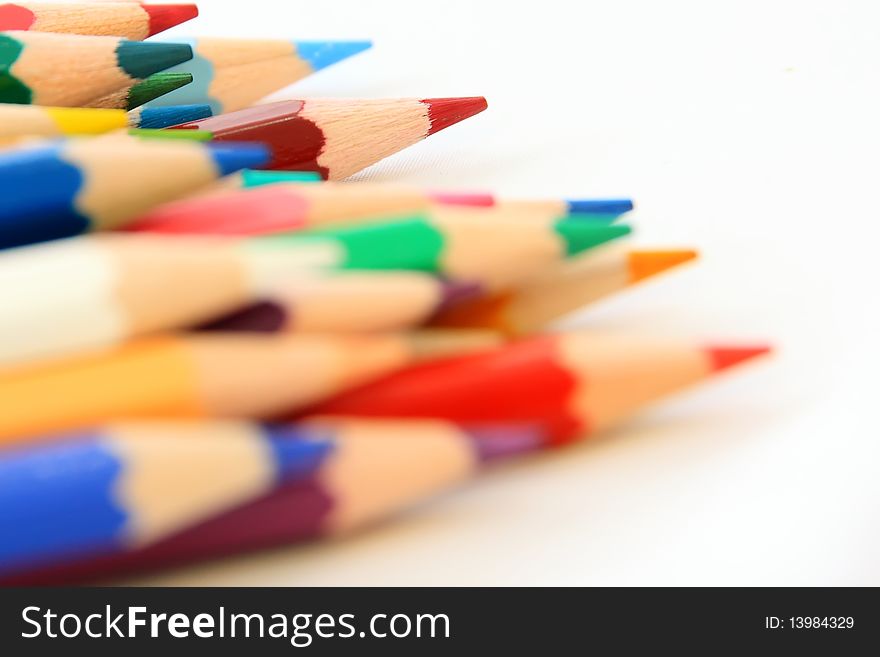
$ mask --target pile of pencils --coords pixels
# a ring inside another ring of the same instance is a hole
[[[353,531],[450,487],[496,462],[586,440],[658,399],[768,351],[764,346],[731,346],[630,338],[594,331],[549,331],[555,320],[696,258],[693,250],[640,250],[620,242],[631,230],[619,219],[633,208],[629,199],[517,200],[382,184],[335,182],[487,108],[484,98],[300,100],[255,104],[270,93],[368,48],[369,42],[308,42],[208,39],[142,40],[198,15],[196,6],[121,2],[0,4],[0,406],[0,582],[11,584],[87,581]]]

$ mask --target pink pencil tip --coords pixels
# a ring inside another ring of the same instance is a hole
[[[198,17],[198,7],[194,4],[146,4],[141,6],[149,17],[149,37],[192,19]]]
[[[714,372],[724,370],[757,357],[768,354],[772,351],[771,347],[767,345],[759,345],[761,346],[738,347],[711,347],[706,350],[712,362]]]
[[[458,98],[444,98],[424,99],[420,101],[428,106],[428,113],[431,126],[428,134],[431,135],[452,125],[477,114],[488,108],[488,104],[484,97],[462,97]]]
[[[492,207],[495,203],[495,199],[493,195],[488,193],[478,193],[432,192],[431,196],[434,202],[444,205],[464,206],[475,207]]]

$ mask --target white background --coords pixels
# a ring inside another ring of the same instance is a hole
[[[353,538],[290,548],[141,579],[137,583],[243,585],[880,585],[880,428],[878,424],[878,175],[880,171],[880,2],[718,1],[513,2],[352,0],[206,1],[199,20],[168,33],[315,38],[374,38],[375,49],[286,90],[285,97],[487,95],[490,110],[370,169],[360,177],[440,187],[487,188],[509,195],[624,195],[636,198],[637,244],[700,247],[703,262],[582,314],[576,323],[615,330],[725,340],[770,340],[779,347],[778,357],[651,409],[598,441],[496,471],[463,489]]]

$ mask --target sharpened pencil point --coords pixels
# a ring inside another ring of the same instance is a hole
[[[151,75],[192,59],[193,53],[191,46],[179,43],[151,42],[144,42],[121,40],[116,49],[118,64],[127,74],[136,79],[144,79]]]
[[[708,347],[706,351],[712,361],[713,371],[719,371],[724,370],[760,356],[768,354],[772,351],[771,347],[767,345],[757,345],[759,346],[739,347]]]
[[[210,106],[206,104],[186,105],[149,108],[141,108],[139,116],[139,128],[159,129],[173,126],[188,122],[210,117],[213,113]]]
[[[371,41],[298,41],[294,43],[298,55],[309,63],[314,71],[320,70],[369,49],[373,46]]]
[[[251,188],[280,183],[309,183],[322,181],[322,177],[317,172],[275,171],[262,171],[246,170],[242,172],[242,186],[245,188]]]
[[[154,129],[133,128],[128,131],[129,136],[150,139],[159,139],[185,141],[208,142],[212,140],[212,134],[199,131],[193,131]]]
[[[155,5],[142,5],[142,9],[149,15],[149,37],[159,33],[197,17],[199,12],[197,6],[193,4],[159,4]]]
[[[495,205],[495,200],[493,195],[488,193],[481,193],[435,192],[431,194],[435,202],[446,205],[459,205],[471,207],[491,207]]]
[[[683,263],[696,259],[698,255],[695,250],[668,250],[666,251],[634,251],[629,254],[629,266],[631,282],[637,282],[653,276]]]
[[[569,211],[571,213],[610,214],[620,215],[633,210],[633,202],[629,199],[571,199],[566,201],[568,205]]]
[[[226,143],[213,142],[205,145],[210,149],[215,163],[222,175],[228,175],[242,169],[260,167],[265,165],[272,159],[272,151],[266,146],[261,144],[244,142]]]
[[[130,89],[128,103],[130,108],[139,107],[153,100],[193,82],[193,76],[189,73],[158,73],[135,85]]]
[[[471,117],[487,109],[488,105],[485,97],[462,97],[458,98],[442,98],[422,99],[422,103],[428,105],[428,114],[431,126],[428,134],[432,135],[454,124]]]
[[[555,224],[555,229],[565,242],[567,250],[567,255],[571,256],[610,241],[628,235],[631,231],[631,227],[624,225],[609,225],[592,222],[561,220]]]

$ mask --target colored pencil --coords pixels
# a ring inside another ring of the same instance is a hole
[[[245,169],[239,172],[227,176],[213,184],[186,197],[188,199],[193,199],[211,195],[226,191],[245,189],[281,183],[311,184],[324,182],[319,173],[311,171],[300,172],[290,171],[268,171]],[[167,132],[176,132],[169,129]]]
[[[667,341],[654,341],[582,332],[540,336],[481,353],[445,359],[436,363],[411,367],[313,408],[317,414],[393,417],[432,417],[467,423],[488,421],[529,422],[541,426],[560,444],[607,428],[650,402],[707,378],[720,371],[767,352],[768,347],[706,347]]]
[[[266,161],[268,153],[265,147],[252,144],[224,145],[162,139],[74,139],[12,150],[0,154],[0,249],[70,236],[93,230],[111,229],[143,213],[154,205],[177,198],[228,173]]]
[[[468,299],[443,309],[431,321],[432,325],[440,327],[478,327],[491,328],[512,336],[528,334],[539,330],[570,313],[695,258],[697,254],[692,250],[628,250],[612,247],[591,252],[555,267],[513,289],[496,294]]]
[[[223,38],[183,39],[193,48],[194,56],[192,60],[171,70],[190,72],[194,77],[194,84],[155,101],[151,105],[209,103],[216,114],[240,110],[273,93],[317,71],[369,49],[372,44],[368,41],[318,41],[250,40]]]
[[[423,324],[443,309],[477,294],[479,287],[471,284],[446,282],[424,273],[397,271],[393,272],[339,272],[335,273],[301,272],[274,286],[262,300],[201,326],[202,330],[227,331],[263,331],[348,333],[394,331],[404,330]]]
[[[113,139],[117,140],[122,139],[157,139],[163,141],[209,142],[211,139],[169,139],[170,130],[164,130],[133,128],[126,130],[121,130],[114,132],[108,132],[98,135],[77,135],[78,138],[87,136],[91,139],[99,139],[106,140]],[[57,138],[47,137],[23,136],[0,140],[0,155],[4,151],[9,152],[49,144],[61,141]],[[179,135],[189,131],[181,130]],[[190,133],[194,136],[199,133]]]
[[[183,123],[209,117],[213,115],[211,108],[207,105],[193,104],[195,105],[186,105],[151,108],[139,107],[128,112],[130,127],[149,129],[159,129],[174,126]]]
[[[133,128],[126,131],[116,132],[97,136],[92,139],[110,140],[113,139],[129,139],[133,138],[142,139],[151,139],[165,141],[183,141],[207,143],[210,147],[211,138],[209,132],[200,138],[197,137],[198,133],[191,131],[180,131],[160,129],[147,129]]]
[[[142,40],[194,18],[199,14],[195,4],[79,3],[61,3],[17,2],[13,3],[0,3],[0,31],[16,30],[103,36],[115,36],[135,40]]]
[[[100,430],[98,441],[86,436],[73,445],[60,444],[7,456],[3,469],[11,473],[0,495],[10,501],[4,522],[18,524],[0,565],[2,583],[60,583],[161,567],[331,535],[346,534],[381,521],[428,498],[462,484],[487,467],[543,449],[545,440],[534,428],[506,425],[468,427],[433,421],[384,421],[328,419],[299,425],[262,427],[244,423],[204,423],[182,431],[145,422]],[[211,478],[232,449],[224,449],[229,435],[239,440],[234,449],[246,452],[244,474],[229,464],[236,476],[227,484],[223,475]],[[272,479],[281,481],[271,492],[200,522],[198,517],[221,507],[230,508],[233,497],[252,497],[254,492]],[[153,469],[164,465],[171,458],[168,488],[176,504],[167,504],[168,492],[163,484],[164,499],[153,495]],[[83,513],[81,509],[94,510],[86,532],[76,533],[64,522]],[[117,490],[130,491],[135,476],[142,494],[119,496],[106,493],[112,483]],[[253,444],[274,455],[265,463],[250,456]],[[186,489],[186,468],[200,472],[191,490]],[[87,457],[108,467],[89,471],[81,466]],[[35,556],[48,553],[47,543],[56,548],[50,563],[41,563]],[[137,457],[149,449],[151,467],[141,466]],[[188,527],[163,539],[172,525],[185,523]],[[47,483],[36,471],[43,467],[52,471]],[[212,452],[215,437],[219,445],[217,452],[204,457],[202,452]],[[174,461],[173,450],[182,450],[181,463]],[[106,472],[116,465],[126,467],[120,472]],[[47,534],[37,529],[48,526],[56,530]],[[59,559],[59,542],[67,554]],[[206,461],[204,476],[198,462]],[[83,554],[86,542],[92,554]]]
[[[303,185],[299,183],[278,183],[245,189],[214,191],[157,207],[129,226],[129,230],[184,234],[258,235],[301,230],[328,225],[382,218],[429,210],[435,204],[432,195],[417,188],[398,185],[359,183],[326,183],[314,185]]]
[[[214,292],[187,291],[174,260],[180,258],[179,266],[209,265],[207,256],[194,259],[186,254],[204,254],[209,247],[205,239],[118,234],[19,249],[0,255],[0,307],[16,308],[18,312],[0,326],[0,362],[29,359],[91,345],[108,344],[133,335],[207,319],[206,313],[218,299],[239,300],[231,291],[226,297],[217,272],[198,280],[203,285],[217,284]],[[240,245],[220,239],[213,248],[220,259],[237,247],[243,250],[240,257],[262,264],[258,269],[265,274],[266,287],[256,287],[261,278],[250,283],[253,290],[271,289],[283,304],[298,281],[306,286],[305,277],[287,279],[279,273],[345,269],[406,270],[446,273],[449,277],[484,289],[525,276],[570,254],[625,234],[626,227],[579,224],[566,228],[564,222],[546,229],[546,235],[527,224],[497,227],[495,234],[476,235],[494,243],[483,255],[471,243],[444,243],[445,236],[419,220],[353,226],[322,234],[282,235],[251,239]],[[119,261],[130,280],[155,279],[153,288],[143,282],[129,292],[112,265]],[[396,310],[402,315],[422,312],[415,303],[419,294],[410,293],[413,308]],[[170,276],[181,277],[180,290],[174,281],[167,285]],[[137,254],[138,271],[134,271],[133,257],[121,254]],[[59,329],[59,325],[74,327],[69,333]],[[250,254],[250,250],[264,250],[265,254]],[[357,317],[354,305],[347,310]]]
[[[13,444],[31,441],[45,433],[74,430],[129,418],[193,419],[198,418],[266,418],[313,403],[417,361],[497,345],[495,333],[457,332],[419,333],[335,337],[245,333],[205,333],[188,336],[156,336],[134,341],[119,347],[0,372],[0,394],[5,410],[0,416],[0,444]]]
[[[0,256],[0,307],[11,310],[0,326],[0,367],[63,355],[89,348],[114,346],[134,337],[204,323],[275,295],[276,287],[318,275],[309,271],[301,256],[309,252],[291,244],[286,248],[262,248],[237,240],[202,238],[173,238],[165,236],[107,234],[69,239],[7,251]]]
[[[488,105],[483,97],[468,98],[365,100],[329,99],[313,100],[292,100],[262,105],[176,127],[210,131],[217,140],[256,140],[272,145],[275,157],[266,168],[318,172],[326,179],[340,179],[345,178],[449,126],[483,111]]]
[[[52,441],[25,449],[6,450],[0,454],[0,532],[5,536],[0,545],[0,571],[7,571],[18,566],[145,545],[266,493],[286,478],[300,479],[324,459],[331,448],[324,430],[290,426],[267,427],[245,422],[179,422],[118,424],[55,437]]]
[[[537,210],[544,209],[547,213],[558,217],[566,215],[589,215],[606,216],[616,218],[632,210],[634,206],[631,199],[564,199],[542,200],[501,200],[491,193],[478,192],[422,191],[430,196],[433,202],[446,205],[461,205],[473,207],[498,207],[501,203],[506,207]],[[254,170],[248,172],[240,187],[249,188],[285,182],[298,183],[304,182],[303,172],[265,171]],[[314,177],[304,181],[313,182],[320,178]]]
[[[94,135],[127,128],[164,128],[211,115],[209,107],[203,105],[134,110],[130,113],[120,110],[44,107],[31,105],[0,104],[0,142],[25,136],[56,137]]]
[[[280,183],[287,183],[320,182],[323,180],[318,172],[310,171],[273,171],[253,170],[250,169],[241,171],[239,175],[240,179],[236,185],[237,188],[251,188]]]
[[[77,107],[103,95],[112,93],[169,67],[186,61],[192,57],[191,48],[185,44],[145,42],[131,41],[114,37],[68,35],[34,32],[11,31],[0,33],[0,102],[52,106]]]
[[[178,131],[159,129],[130,128],[126,130],[120,130],[94,135],[79,135],[75,137],[87,136],[92,140],[149,139],[165,141],[178,141],[207,143],[211,141],[210,134],[193,131]],[[0,150],[14,151],[54,143],[60,143],[62,139],[49,137],[29,136],[21,136],[0,141]]]
[[[629,234],[630,227],[563,219],[556,221],[525,220],[523,216],[506,213],[497,214],[481,209],[444,207],[383,222],[353,224],[299,233],[279,234],[254,239],[281,243],[291,239],[305,244],[314,239],[335,240],[344,244],[348,254],[345,266],[350,269],[404,269],[436,273],[452,280],[477,284],[485,290],[503,289],[515,285],[566,258]]]
[[[538,212],[542,210],[549,214],[559,217],[567,215],[591,215],[617,218],[633,209],[632,199],[563,199],[541,200],[500,200],[495,195],[483,192],[424,191],[420,192],[431,197],[432,202],[445,205],[461,205],[473,207],[499,207],[502,203],[505,208],[527,209]],[[251,188],[280,183],[291,183],[314,182],[320,180],[320,176],[314,172],[297,172],[248,170],[236,187]],[[388,185],[392,189],[397,186]],[[373,183],[377,188],[380,184]]]
[[[157,98],[190,84],[193,80],[193,76],[188,73],[163,73],[153,74],[143,81],[128,85],[100,97],[91,99],[83,104],[84,107],[97,108],[130,110],[140,107]]]
[[[471,193],[453,192],[437,192],[434,197],[438,202],[455,205],[463,205],[483,207],[494,207],[501,203],[512,204],[518,207],[541,207],[546,208],[548,212],[559,216],[567,214],[579,214],[606,215],[618,217],[632,210],[634,206],[631,199],[576,199],[554,200],[499,200],[494,194],[475,192]]]
[[[323,180],[317,172],[259,171],[248,170],[184,199],[158,207],[138,219],[128,230],[187,234],[256,235],[304,229],[325,224],[345,223],[426,210],[437,203],[437,195],[414,187],[381,183],[338,183],[328,182],[303,188],[302,182],[317,182]],[[170,130],[166,132],[201,132],[189,130]]]

